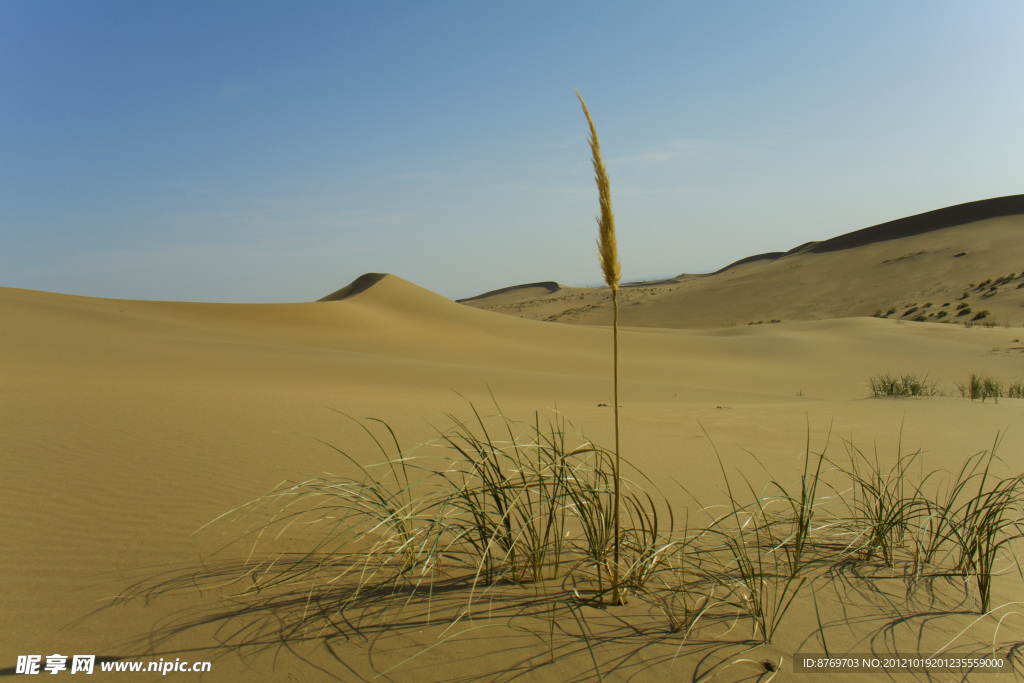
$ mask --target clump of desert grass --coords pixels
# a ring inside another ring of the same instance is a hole
[[[897,374],[886,373],[869,378],[868,385],[874,398],[892,397],[898,398],[944,396],[935,382],[930,382],[926,375],[918,375],[913,373]],[[967,382],[955,384],[956,391],[954,395],[984,402],[988,399],[998,402],[999,398],[1024,398],[1024,382],[1018,380],[1007,383],[983,373],[972,373]]]
[[[877,376],[872,376],[869,380],[869,384],[873,397],[877,398],[884,397],[902,398],[907,397],[923,397],[934,396],[939,393],[934,382],[929,382],[926,376],[922,376],[912,373],[895,375],[888,373]]]
[[[1006,394],[1007,398],[1024,398],[1024,382],[1016,381],[1009,384]]]
[[[686,639],[730,621],[749,619],[751,641],[772,642],[795,601],[809,590],[819,596],[842,570],[867,577],[875,566],[906,579],[908,587],[956,576],[974,582],[978,612],[992,609],[993,583],[1007,568],[1018,567],[1014,550],[1024,532],[1024,475],[996,476],[998,444],[969,458],[957,474],[914,476],[923,452],[898,452],[890,465],[844,441],[845,458],[829,455],[829,438],[821,449],[812,449],[809,434],[797,480],[767,474],[767,485],[742,474],[738,486],[719,458],[726,504],[710,504],[693,491],[684,516],[640,469],[620,460],[630,473],[622,478],[623,521],[618,545],[615,538],[615,460],[611,452],[573,432],[562,415],[518,421],[499,414],[485,416],[474,410],[470,421],[456,420],[434,440],[405,451],[384,422],[361,423],[383,459],[367,466],[341,449],[334,449],[358,474],[287,482],[223,518],[253,522],[232,547],[246,547],[247,565],[230,584],[234,601],[261,598],[278,591],[315,596],[318,607],[294,616],[293,629],[359,634],[364,629],[399,628],[408,606],[423,603],[428,614],[444,601],[461,600],[460,614],[471,614],[494,601],[502,587],[532,587],[532,613],[565,606],[607,603],[615,588],[607,582],[616,544],[620,550],[619,588],[660,614],[668,631]]]
[[[308,572],[315,557],[316,579],[354,585],[347,598],[350,604],[368,593],[414,592],[455,577],[470,593],[498,585],[522,585],[569,578],[579,587],[576,592],[600,603],[616,590],[640,594],[685,539],[675,536],[673,510],[655,483],[609,451],[571,433],[560,413],[543,423],[536,413],[529,421],[517,421],[499,414],[485,417],[473,407],[473,418],[465,422],[449,415],[453,425],[428,442],[404,452],[390,427],[383,423],[361,424],[384,459],[367,466],[344,450],[334,450],[362,475],[354,478],[327,476],[282,484],[272,492],[232,512],[227,517],[265,518],[244,536],[255,540],[292,538],[287,545],[307,545],[303,552],[277,555],[249,572],[253,582],[243,593],[259,593],[272,586],[302,583],[315,578]],[[611,562],[619,563],[618,584],[607,583]],[[616,500],[622,500],[622,525],[615,528]],[[632,469],[632,477],[621,477],[620,465]]]
[[[373,644],[401,633],[441,632],[434,647],[489,627],[529,636],[551,653],[544,663],[529,663],[527,671],[555,660],[558,653],[589,652],[598,678],[604,666],[615,666],[601,648],[628,641],[635,648],[671,646],[676,657],[720,646],[750,647],[793,635],[787,619],[796,604],[805,617],[811,604],[818,626],[807,638],[819,638],[827,652],[826,631],[841,638],[850,625],[825,618],[818,609],[821,599],[842,600],[868,623],[933,624],[972,612],[999,625],[1009,603],[996,602],[996,585],[1005,573],[1019,574],[1024,528],[1024,473],[1009,474],[997,454],[999,443],[966,459],[959,472],[923,471],[923,451],[865,452],[846,439],[836,448],[829,433],[820,447],[812,447],[810,427],[796,471],[772,474],[755,455],[733,475],[719,456],[718,499],[708,499],[715,482],[698,482],[669,496],[627,459],[617,471],[613,453],[577,433],[561,413],[519,421],[497,412],[486,416],[472,407],[469,420],[456,418],[432,440],[404,450],[390,427],[378,420],[359,421],[378,461],[367,464],[366,453],[332,447],[349,473],[288,481],[209,524],[208,529],[232,530],[233,540],[198,570],[134,585],[117,600],[152,599],[171,591],[200,589],[223,595],[223,610],[190,614],[147,637],[163,645],[186,630],[216,627],[226,647],[283,646],[312,639],[355,639]],[[614,590],[608,579],[616,545],[620,551],[619,590],[631,597],[627,606],[606,611]],[[621,474],[622,537],[615,542],[615,474]],[[391,667],[405,667],[415,655]]]
[[[968,381],[963,384],[958,383],[956,386],[958,391],[962,397],[968,397],[973,401],[979,399],[983,402],[987,399],[992,398],[996,403],[1003,394],[1002,384],[999,380],[983,374],[978,374],[972,373]]]

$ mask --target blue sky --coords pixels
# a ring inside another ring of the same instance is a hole
[[[1023,2],[1006,1],[714,2],[305,2],[0,0],[0,285],[117,298],[241,302],[316,300],[366,272],[391,272],[452,299],[538,279],[587,286],[601,283],[594,247],[597,204],[586,141],[587,125],[572,90],[581,90],[595,119],[611,179],[625,280],[712,271],[749,254],[779,250],[942,206],[1024,192]]]

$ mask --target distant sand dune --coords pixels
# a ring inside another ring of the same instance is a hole
[[[544,294],[554,294],[563,287],[554,281],[546,281],[520,285],[516,285],[495,290],[466,299],[457,300],[460,303],[487,298],[493,298],[503,294],[514,293],[524,296],[538,296]]]
[[[817,253],[854,248],[881,241],[903,238],[952,227],[1000,217],[1024,214],[1024,195],[1015,195],[965,203],[891,221],[812,244],[807,250]]]
[[[864,316],[896,309],[890,316],[899,318],[915,306],[931,305],[909,313],[907,319],[923,314],[929,322],[968,321],[979,312],[988,310],[987,321],[1015,325],[1024,324],[1024,290],[1017,287],[1023,280],[1004,283],[994,291],[976,289],[981,282],[1024,273],[1024,194],[959,205],[889,222],[819,242],[809,242],[785,252],[772,252],[745,257],[709,275],[685,275],[666,282],[646,283],[623,291],[624,305],[621,311],[622,324],[642,327],[709,328],[754,322],[795,321]],[[526,289],[515,299],[515,288],[508,288],[501,298],[484,295],[463,301],[468,305],[526,318],[582,324],[608,325],[612,317],[607,298],[601,289],[565,288],[550,295]],[[966,319],[956,308],[967,290],[972,313]]]

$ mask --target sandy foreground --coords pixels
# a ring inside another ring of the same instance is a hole
[[[771,644],[752,649],[750,619],[712,625],[683,641],[660,610],[640,599],[612,609],[571,605],[560,587],[506,586],[476,603],[471,616],[451,621],[466,605],[465,590],[440,594],[429,607],[413,603],[400,622],[360,629],[284,628],[309,606],[301,601],[231,600],[227,578],[245,578],[247,546],[215,552],[244,531],[237,523],[203,525],[289,479],[355,470],[323,441],[368,463],[379,458],[358,426],[338,413],[386,420],[408,446],[432,437],[448,412],[469,418],[468,399],[483,412],[494,412],[490,392],[508,417],[563,414],[592,441],[611,445],[610,330],[601,327],[562,325],[506,316],[457,304],[396,277],[387,276],[360,292],[338,301],[273,305],[235,305],[109,300],[0,288],[0,344],[5,389],[0,394],[2,559],[0,563],[0,669],[13,674],[18,655],[86,654],[123,659],[212,661],[212,672],[170,674],[180,680],[397,680],[590,680],[598,668],[607,680],[768,680],[764,662],[781,667],[776,680],[823,680],[820,674],[793,674],[793,654],[823,651],[821,629],[832,652],[928,655],[953,641],[950,651],[977,656],[1019,649],[1024,633],[1023,581],[1012,572],[995,580],[992,616],[977,618],[974,588],[948,580],[926,598],[873,565],[878,595],[863,594],[852,581],[821,585],[798,596]],[[807,436],[819,448],[831,430],[830,455],[844,457],[843,438],[890,464],[898,451],[923,450],[919,470],[958,470],[966,457],[990,447],[999,433],[1006,476],[1024,468],[1024,399],[975,402],[956,396],[898,400],[868,398],[867,378],[887,371],[924,373],[949,394],[974,371],[1010,381],[1024,379],[1024,331],[1019,327],[971,328],[863,317],[699,330],[628,328],[621,334],[623,453],[660,486],[682,519],[690,488],[710,503],[724,501],[716,450],[735,479],[797,481]],[[563,609],[547,618],[526,608],[541,590],[561,590]],[[151,587],[137,600],[111,606],[111,600],[134,586]],[[874,680],[870,675],[844,674],[844,680]],[[181,590],[154,589],[165,579]],[[131,674],[142,681],[160,674]]]

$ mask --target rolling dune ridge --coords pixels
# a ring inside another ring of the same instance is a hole
[[[1019,288],[1024,272],[1024,196],[1018,195],[956,206],[898,220],[782,252],[754,255],[707,275],[681,275],[671,280],[623,287],[621,318],[624,325],[648,327],[705,328],[779,320],[788,322],[870,315],[896,309],[889,317],[900,318],[908,308],[930,304],[933,310],[915,311],[932,317],[945,304],[952,306],[947,320],[958,320],[956,306],[967,301],[975,313],[988,309],[990,321],[1017,326],[1024,324],[1024,288]],[[467,305],[526,318],[596,325],[610,325],[611,313],[601,290],[564,287],[549,293],[525,286],[463,300]],[[981,283],[1012,274],[1018,277],[1002,286],[978,288]]]

